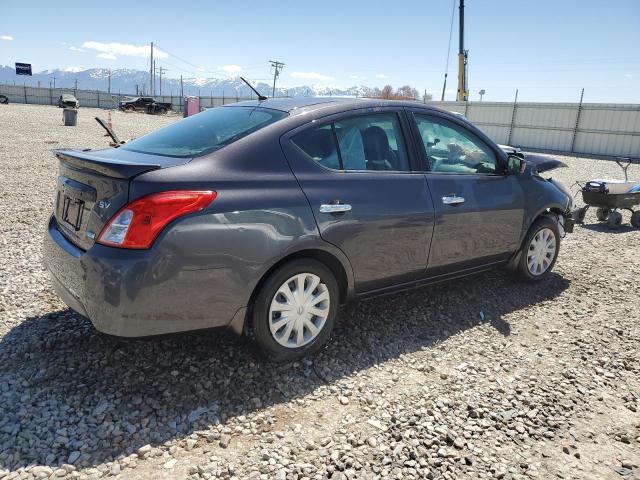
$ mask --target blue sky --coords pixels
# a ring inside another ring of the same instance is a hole
[[[440,98],[446,61],[453,0],[362,1],[351,0],[312,2],[300,0],[224,2],[184,0],[180,2],[84,1],[33,2],[0,0],[0,64],[13,65],[15,61],[32,63],[35,71],[56,68],[85,68],[96,67],[148,69],[147,46],[152,39],[166,55],[157,62],[169,69],[169,76],[225,76],[241,74],[249,78],[270,80],[269,59],[280,60],[286,64],[279,81],[280,85],[324,84],[346,87],[358,84],[381,87],[388,83],[396,87],[407,84]],[[469,51],[469,84],[472,100],[477,100],[479,89],[486,89],[485,100],[512,100],[517,87],[521,101],[577,101],[584,86],[586,102],[617,102],[640,103],[640,0],[466,0],[466,47]],[[457,70],[457,8],[451,50],[447,99],[454,99]]]

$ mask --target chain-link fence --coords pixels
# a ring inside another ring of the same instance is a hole
[[[73,94],[78,100],[81,107],[89,107],[109,109],[117,109],[120,101],[139,96],[135,94],[111,93],[102,91],[60,88],[35,87],[15,85],[0,85],[0,94],[7,96],[10,103],[34,104],[39,105],[58,105],[59,97],[64,94]],[[200,96],[200,102],[201,108],[211,108],[241,101],[254,99],[257,97],[224,96],[214,97]],[[183,96],[170,94],[172,95],[159,95],[154,97],[157,101],[171,103],[173,111],[183,112],[184,102]]]

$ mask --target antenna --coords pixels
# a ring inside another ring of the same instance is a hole
[[[267,100],[267,97],[259,93],[245,78],[241,77],[240,78],[257,96],[259,101],[263,101]]]

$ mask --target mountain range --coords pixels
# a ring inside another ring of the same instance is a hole
[[[108,91],[110,77],[110,91],[114,93],[131,94],[149,94],[149,72],[131,69],[115,69],[95,68],[80,70],[71,68],[47,70],[28,76],[16,75],[13,67],[0,65],[0,83],[33,86],[50,87],[63,88],[76,88],[76,81],[78,89]],[[183,78],[183,90],[185,95],[241,97],[250,97],[252,93],[248,86],[238,77],[227,78],[199,77]],[[375,96],[379,89],[360,85],[347,88],[339,88],[329,85],[316,84],[291,87],[277,87],[276,96],[369,96]],[[180,78],[162,77],[162,95],[180,95]],[[268,96],[272,95],[272,86],[262,81],[252,84],[260,93]],[[158,77],[156,77],[156,95],[160,94]]]

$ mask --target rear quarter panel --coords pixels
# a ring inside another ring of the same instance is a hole
[[[145,283],[161,281],[163,277],[174,277],[194,270],[212,272],[212,275],[200,275],[204,282],[186,286],[186,291],[192,289],[195,300],[188,305],[195,316],[205,316],[214,310],[230,320],[237,310],[248,305],[251,294],[262,277],[272,266],[287,256],[305,249],[320,249],[333,254],[349,272],[348,261],[335,247],[321,240],[310,206],[288,165],[279,144],[279,135],[258,135],[254,134],[211,155],[195,159],[186,165],[153,171],[137,177],[131,184],[130,198],[134,199],[153,192],[175,189],[210,189],[218,192],[215,201],[204,211],[177,221],[164,230],[153,246],[152,255],[165,272],[155,278],[144,278]]]

